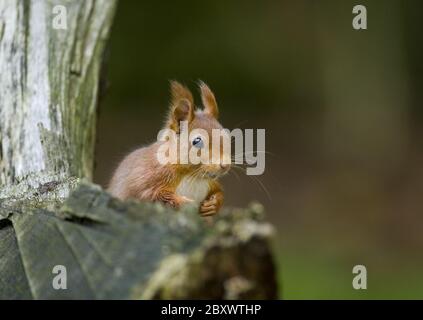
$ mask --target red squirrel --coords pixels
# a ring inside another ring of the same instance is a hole
[[[116,169],[110,182],[108,191],[114,196],[123,200],[130,198],[149,201],[158,201],[177,209],[185,204],[194,202],[198,205],[200,214],[205,217],[216,215],[222,206],[224,198],[222,188],[217,179],[228,172],[230,168],[230,162],[221,161],[220,163],[194,164],[190,162],[186,164],[176,163],[161,164],[156,157],[160,145],[164,142],[158,141],[150,145],[137,149],[125,157]],[[218,107],[214,94],[204,82],[200,82],[199,86],[203,105],[203,109],[196,109],[193,97],[189,89],[173,80],[170,87],[171,91],[171,99],[170,108],[165,127],[175,131],[178,140],[181,132],[181,121],[187,121],[189,131],[196,129],[204,129],[211,138],[213,129],[224,129],[218,121]],[[197,137],[189,143],[189,149],[197,147],[201,141],[201,137]],[[207,148],[212,149],[212,138]],[[227,160],[229,155],[220,154],[222,160],[224,155]]]

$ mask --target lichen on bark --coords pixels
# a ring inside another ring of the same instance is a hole
[[[80,185],[64,203],[53,210],[22,205],[18,208],[0,207],[0,236],[7,237],[8,241],[0,244],[0,256],[5,257],[0,264],[0,274],[9,280],[0,282],[0,298],[7,298],[11,287],[17,288],[13,298],[60,299],[176,299],[188,298],[211,299],[234,298],[257,299],[276,299],[275,270],[269,244],[273,229],[263,218],[263,209],[258,205],[253,205],[246,209],[226,210],[217,219],[213,228],[199,216],[195,208],[186,208],[182,211],[176,212],[159,204],[141,203],[135,201],[123,202],[113,198],[97,186],[85,183]],[[68,290],[54,290],[51,283],[54,276],[51,271],[55,265],[65,265],[68,271]]]
[[[33,188],[52,181],[64,181],[70,177],[90,179],[92,174],[97,98],[102,54],[107,40],[116,6],[116,0],[78,0],[74,1],[60,0],[5,0],[0,2],[0,71],[0,163],[0,187],[26,183]],[[62,5],[66,8],[67,30],[53,28],[52,23],[54,17],[53,8],[57,5]]]

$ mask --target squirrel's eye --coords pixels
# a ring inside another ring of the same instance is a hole
[[[196,137],[192,142],[193,146],[195,146],[197,148],[203,148],[204,145],[201,137]]]

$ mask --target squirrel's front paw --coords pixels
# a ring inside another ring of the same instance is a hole
[[[218,213],[222,204],[218,197],[216,195],[212,195],[212,196],[202,202],[200,208],[200,213],[203,217],[212,216]]]
[[[194,201],[193,200],[183,196],[178,196],[172,193],[161,193],[159,198],[158,199],[158,200],[167,205],[175,209],[178,209],[185,204],[191,203]]]
[[[193,202],[193,200],[183,196],[178,196],[172,199],[173,200],[168,201],[168,204],[175,209],[180,209],[183,205],[188,204]]]
[[[178,207],[180,207],[186,204],[190,204],[194,202],[194,200],[184,196],[179,196],[178,199]]]

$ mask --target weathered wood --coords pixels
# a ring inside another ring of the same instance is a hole
[[[24,193],[45,183],[54,183],[62,185],[61,196],[65,197],[69,191],[66,181],[69,177],[84,178],[92,178],[97,96],[102,54],[110,29],[116,4],[115,0],[2,0],[0,4],[0,181],[0,187],[14,185],[14,190],[9,190],[9,195],[17,192]],[[57,5],[64,5],[67,10],[67,30],[53,28],[53,8]],[[3,190],[2,195],[8,191]]]
[[[18,211],[0,207],[0,216],[12,213],[10,218],[13,223],[15,235],[10,225],[0,229],[0,236],[4,239],[0,245],[0,276],[5,277],[0,283],[0,298],[75,299],[141,299],[164,298],[168,299],[197,298],[219,299],[223,298],[276,299],[275,271],[269,243],[273,228],[263,219],[263,208],[259,205],[253,205],[246,209],[225,211],[218,217],[215,227],[211,228],[202,219],[194,208],[187,208],[182,212],[175,212],[158,204],[123,202],[112,198],[97,186],[82,184],[61,207],[53,212],[49,210],[22,206]],[[52,270],[55,265],[67,266],[67,290],[54,290],[52,283],[53,277]]]

